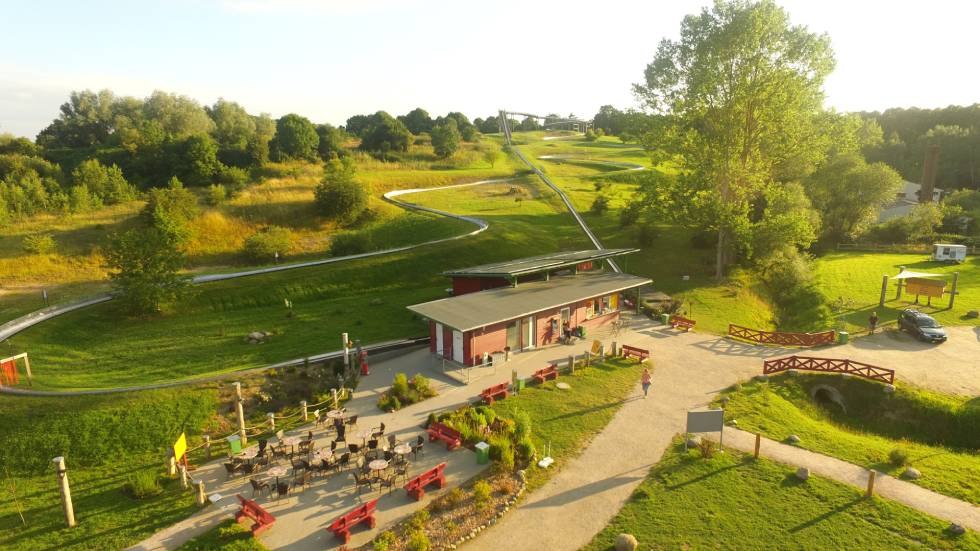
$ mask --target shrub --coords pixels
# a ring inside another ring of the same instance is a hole
[[[486,480],[480,480],[473,485],[473,498],[477,509],[482,510],[486,508],[490,503],[492,490],[489,484]]]
[[[330,252],[331,256],[342,256],[360,254],[372,250],[372,242],[369,236],[363,233],[357,232],[355,233],[342,233],[335,236],[331,241]]]
[[[536,453],[536,449],[530,437],[526,437],[517,442],[516,449],[518,455],[523,461],[528,462],[532,461]]]
[[[430,387],[429,379],[420,374],[416,374],[412,380],[412,385],[422,399],[435,395],[434,391]]]
[[[639,219],[643,206],[641,202],[637,201],[633,201],[625,205],[627,206],[620,211],[620,220],[619,218],[620,227],[629,227],[635,224]]]
[[[711,440],[706,439],[702,439],[698,445],[698,449],[700,453],[702,458],[708,459],[712,457],[714,453],[715,449],[715,443]]]
[[[218,179],[219,185],[223,186],[229,195],[234,195],[243,189],[249,181],[249,174],[245,169],[237,167],[225,167],[218,173]]]
[[[896,448],[891,450],[889,454],[889,460],[892,465],[896,467],[901,467],[907,465],[909,462],[909,454],[907,450],[902,448]]]
[[[643,247],[647,247],[653,244],[654,240],[658,237],[658,229],[651,223],[642,223],[636,229],[636,241],[639,246]]]
[[[140,500],[155,496],[161,493],[163,489],[159,482],[156,472],[151,470],[138,471],[127,480],[123,490],[132,498]]]
[[[491,408],[487,406],[483,405],[478,407],[477,409],[483,416],[488,426],[493,424],[496,419],[496,411]]]
[[[453,488],[447,495],[445,499],[448,505],[455,507],[462,503],[465,499],[465,495],[464,491],[460,487]]]
[[[411,531],[405,548],[409,551],[431,551],[431,543],[427,535],[424,530],[419,529]]]
[[[600,215],[607,211],[609,207],[609,201],[607,197],[603,195],[598,195],[594,200],[590,208],[590,212],[597,215]]]
[[[290,230],[276,226],[270,226],[252,235],[245,240],[244,249],[244,253],[250,260],[259,261],[267,261],[273,259],[278,252],[280,257],[285,255],[288,251],[290,247],[292,239],[292,234]]]
[[[378,535],[373,542],[373,551],[389,551],[396,542],[396,536],[392,531],[388,530]]]
[[[392,396],[405,396],[408,392],[408,381],[407,376],[403,373],[397,373],[394,378],[391,389]]]
[[[54,252],[56,248],[56,243],[51,235],[47,234],[33,234],[24,237],[22,241],[22,247],[27,253],[42,254],[48,254]]]
[[[357,180],[354,160],[346,156],[343,160],[333,159],[327,162],[324,178],[314,191],[316,205],[322,214],[339,220],[343,223],[349,223],[354,221],[367,209],[368,201],[368,194],[363,185]]]
[[[524,410],[518,410],[514,416],[515,426],[514,435],[516,440],[520,441],[530,437],[531,433],[531,420],[529,415]]]
[[[585,140],[590,142],[594,142],[598,139],[599,135],[591,129],[588,129],[585,133]]]
[[[223,184],[214,184],[209,187],[205,198],[207,203],[212,206],[217,206],[225,202],[227,198],[227,190]]]
[[[429,511],[425,509],[421,509],[412,515],[409,521],[409,526],[416,530],[422,530],[428,521],[430,517]]]
[[[504,495],[513,495],[517,492],[518,488],[518,484],[514,479],[510,477],[502,478],[499,484],[499,492]]]
[[[428,416],[425,426],[427,428],[434,423],[438,421],[438,419],[435,413],[430,413]]]

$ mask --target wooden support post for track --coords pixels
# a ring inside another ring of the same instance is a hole
[[[757,460],[758,459],[760,455],[761,441],[761,433],[756,433],[754,452],[754,456]]]
[[[308,415],[307,400],[301,401],[302,418],[304,422],[308,421]]]
[[[869,470],[868,477],[868,482],[866,496],[870,497],[873,496],[876,477],[876,471],[872,470]]]
[[[233,385],[235,389],[236,397],[236,410],[239,429],[239,436],[242,448],[244,448],[247,443],[247,437],[245,427],[245,420],[243,408],[243,399],[241,389],[241,383],[236,381]]]
[[[71,528],[76,525],[70,489],[64,457],[59,456],[52,460],[55,466],[56,473],[58,477],[64,515],[67,526]]]
[[[275,432],[276,428],[275,421],[275,417],[273,412],[269,412],[268,414],[267,412],[267,417],[269,425],[271,432]]]

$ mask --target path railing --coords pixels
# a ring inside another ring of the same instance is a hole
[[[824,372],[841,373],[853,375],[890,384],[894,383],[894,370],[874,366],[853,360],[795,356],[765,360],[763,373],[767,375],[791,369]]]
[[[749,328],[729,323],[728,335],[732,337],[762,344],[767,344],[808,347],[834,343],[836,335],[834,330],[815,333],[771,332]]]

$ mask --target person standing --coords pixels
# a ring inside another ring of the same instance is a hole
[[[869,322],[870,334],[874,334],[879,319],[876,312],[872,312],[871,316],[869,318]]]
[[[641,382],[645,400],[647,396],[649,388],[651,385],[651,374],[648,368],[645,367],[642,374],[641,378]]]

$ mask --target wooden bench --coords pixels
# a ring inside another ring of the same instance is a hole
[[[491,406],[496,399],[503,399],[507,397],[509,392],[508,389],[509,384],[505,382],[487,388],[482,391],[480,395],[485,402]]]
[[[693,329],[696,324],[696,321],[685,318],[681,316],[673,315],[670,320],[670,325],[674,328],[682,327],[687,331]]]
[[[367,521],[369,528],[374,528],[376,524],[376,520],[374,516],[376,505],[378,500],[376,499],[359,506],[338,518],[333,522],[327,530],[333,533],[335,537],[343,539],[346,546],[350,541],[350,529],[360,523]]]
[[[439,489],[445,487],[445,479],[444,470],[447,463],[442,463],[410,480],[404,487],[408,495],[418,501],[422,499],[425,493],[424,488],[431,483],[436,483]]]
[[[533,377],[537,381],[542,384],[547,380],[552,379],[557,379],[559,374],[557,367],[554,363],[545,368],[541,369],[534,372]]]
[[[447,450],[452,450],[461,445],[461,435],[458,431],[440,423],[436,422],[431,424],[428,428],[429,441],[441,440],[446,442]]]
[[[270,527],[276,521],[275,517],[268,512],[253,500],[245,498],[239,494],[236,496],[241,503],[241,508],[235,515],[236,522],[240,522],[242,518],[247,518],[251,519],[255,522],[251,528],[252,536],[257,536]]]
[[[649,357],[649,352],[648,350],[630,346],[628,345],[622,345],[621,349],[622,351],[622,356],[625,358],[635,357],[641,362],[646,361]]]

